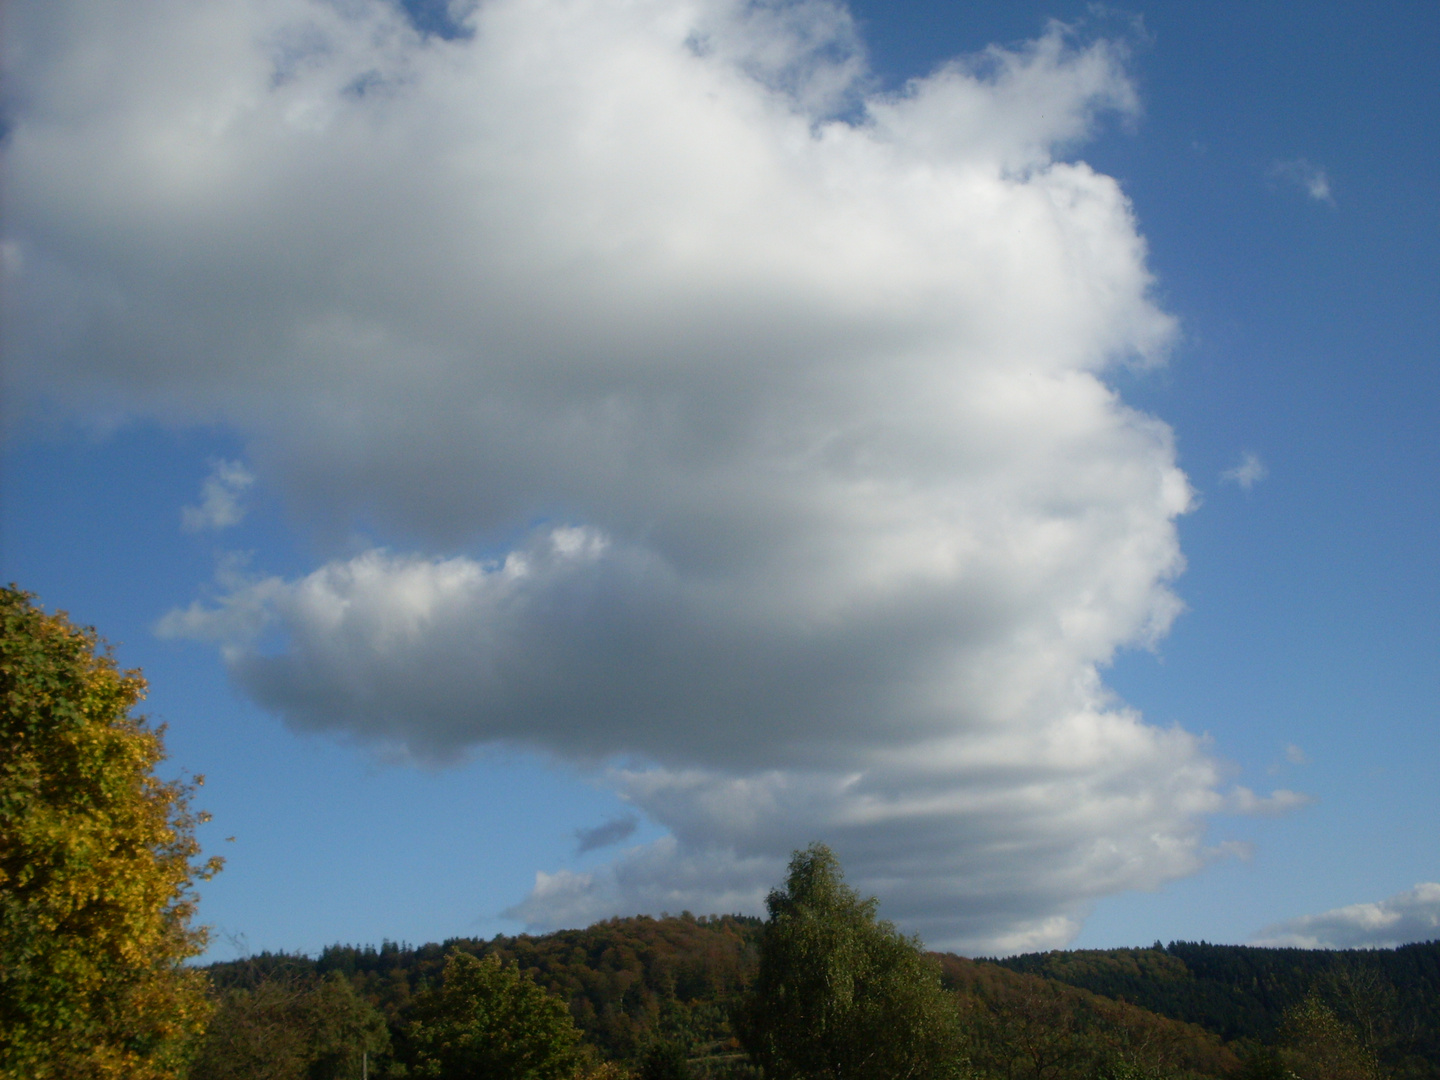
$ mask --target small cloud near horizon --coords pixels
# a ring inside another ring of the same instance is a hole
[[[1307,915],[1265,927],[1250,943],[1259,946],[1323,949],[1390,948],[1409,943],[1440,939],[1440,883],[1423,883],[1378,902],[1354,904],[1313,915]]]
[[[1281,181],[1298,188],[1314,201],[1325,203],[1333,207],[1336,205],[1329,177],[1324,169],[1309,162],[1303,157],[1291,160],[1274,162],[1267,174],[1272,181]]]
[[[1238,465],[1221,473],[1222,482],[1234,483],[1247,492],[1268,476],[1268,469],[1255,453],[1246,451]]]

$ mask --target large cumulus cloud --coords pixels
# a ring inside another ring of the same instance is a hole
[[[1191,501],[1166,425],[1127,407],[1103,379],[1114,365],[1157,362],[1174,330],[1151,298],[1144,244],[1120,186],[1069,156],[1104,112],[1137,109],[1119,48],[1052,28],[1028,47],[960,60],[890,95],[875,90],[846,11],[818,0],[489,0],[468,13],[469,37],[426,38],[379,0],[16,4],[10,39],[6,327],[12,394],[96,413],[226,422],[247,437],[253,469],[321,536],[363,519],[389,547],[341,555],[300,579],[228,575],[215,595],[165,619],[163,631],[217,640],[239,685],[297,726],[340,732],[434,759],[493,741],[533,746],[596,769],[671,835],[591,875],[544,874],[516,912],[539,927],[639,908],[753,908],[794,845],[825,837],[895,916],[939,946],[1026,949],[1064,942],[1093,898],[1190,873],[1202,863],[1204,814],[1264,799],[1221,791],[1221,772],[1197,737],[1149,726],[1106,692],[1100,673],[1117,650],[1161,637],[1180,607],[1168,585],[1183,567],[1173,523]]]

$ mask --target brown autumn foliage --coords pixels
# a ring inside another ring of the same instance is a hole
[[[1165,1018],[1138,1007],[1033,975],[1017,973],[992,964],[945,954],[940,957],[943,983],[960,997],[972,1041],[972,1063],[979,1074],[998,1080],[1073,1080],[1110,1074],[1152,1076],[1227,1076],[1239,1069],[1239,1060],[1219,1037],[1195,1025]]]

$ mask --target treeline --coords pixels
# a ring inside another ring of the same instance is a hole
[[[1013,972],[992,963],[941,954],[942,984],[956,993],[967,1030],[969,1059],[977,1075],[1006,1080],[1087,1080],[1099,1077],[1231,1077],[1241,1072],[1241,1059],[1214,1033],[1198,1025],[1161,1016],[1142,1007],[1034,975]]]
[[[764,1076],[907,1076],[920,1080],[1152,1080],[1231,1076],[1240,1062],[1214,1033],[1060,983],[957,957],[925,953],[875,916],[874,905],[849,891],[829,850],[817,845],[798,855],[788,887],[773,894],[770,920],[733,916],[612,919],[587,928],[544,935],[453,940],[414,948],[390,942],[374,947],[333,946],[316,957],[264,954],[207,968],[219,1004],[190,1080],[228,1080],[242,1076],[325,1077],[358,1076],[355,1049],[344,1062],[334,1053],[341,1045],[366,1049],[369,1076],[452,1075],[426,1071],[415,1046],[417,1018],[431,1010],[458,957],[496,964],[563,1003],[582,1043],[582,1059],[565,1075],[651,1080],[751,1080]],[[283,1019],[288,998],[293,1022]]]
[[[1279,1036],[1287,1015],[1313,996],[1324,1002],[1339,1019],[1361,1034],[1387,1072],[1400,1077],[1431,1077],[1440,1072],[1440,940],[1385,950],[1319,950],[1218,945],[1201,942],[1174,942],[1145,949],[1059,951],[1024,955],[991,962],[1012,971],[1038,976],[1136,1005],[1170,1018],[1200,1025],[1232,1043],[1272,1044]]]
[[[1132,1080],[1211,1077],[1283,1080],[1278,1047],[1329,1040],[1351,1055],[1354,1075],[1422,1080],[1440,1076],[1440,943],[1372,953],[1284,950],[1177,943],[1161,948],[1035,954],[1001,960],[970,960],[942,953],[931,956],[958,1009],[968,1074],[996,1080]],[[765,927],[760,919],[735,916],[695,917],[687,913],[675,917],[611,919],[585,929],[535,936],[459,939],[416,947],[387,942],[378,947],[332,946],[316,957],[264,954],[208,968],[221,1008],[212,1025],[212,1043],[248,1008],[250,1031],[269,1023],[266,1045],[287,1045],[279,1023],[261,1016],[284,992],[296,996],[297,1027],[312,1024],[321,1000],[336,1032],[314,1039],[316,1061],[337,1041],[372,1046],[370,1076],[383,1076],[417,1000],[441,985],[448,956],[494,957],[564,1003],[592,1059],[642,1077],[752,1077],[758,1074],[733,1028],[735,1009],[755,979]],[[1304,1080],[1355,1079],[1334,1066]]]
[[[656,1042],[683,1046],[688,1057],[731,1061],[740,1052],[730,1027],[728,1011],[752,979],[757,964],[761,919],[741,916],[695,917],[686,912],[679,917],[611,919],[582,930],[568,930],[542,936],[497,937],[491,940],[460,938],[413,948],[389,942],[376,947],[332,946],[315,958],[265,953],[207,968],[217,991],[252,991],[271,982],[314,983],[339,976],[397,1029],[418,996],[440,985],[448,956],[456,952],[482,958],[493,956],[521,971],[543,989],[565,1001],[586,1043],[607,1060],[636,1062]]]

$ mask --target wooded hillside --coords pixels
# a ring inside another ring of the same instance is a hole
[[[1392,950],[1316,950],[1217,945],[1200,942],[1157,943],[1148,949],[1054,951],[990,961],[1013,972],[1032,974],[1115,999],[1131,1002],[1164,1016],[1202,1026],[1229,1041],[1247,1039],[1269,1044],[1276,1038],[1286,1014],[1315,993],[1329,1001],[1341,1019],[1365,1033],[1385,1067],[1396,1075],[1421,1077],[1440,1075],[1440,941],[1408,945]]]
[[[1418,1080],[1440,1077],[1440,942],[1377,952],[1333,952],[1177,943],[1163,948],[1045,953],[998,960],[972,960],[935,953],[944,986],[958,997],[974,1074],[998,1080],[1136,1080],[1161,1077],[1266,1077],[1262,1047],[1283,1041],[1282,1019],[1310,999],[1323,1003],[1378,1057],[1382,1075]],[[753,1076],[731,1028],[732,1010],[755,974],[763,923],[739,916],[695,917],[613,919],[590,927],[545,935],[454,940],[416,947],[387,942],[380,947],[333,946],[314,958],[266,954],[210,967],[217,990],[251,989],[279,980],[343,979],[398,1031],[416,997],[439,984],[447,955],[455,951],[515,964],[541,987],[563,1000],[596,1058],[637,1068],[667,1046],[691,1076]]]

